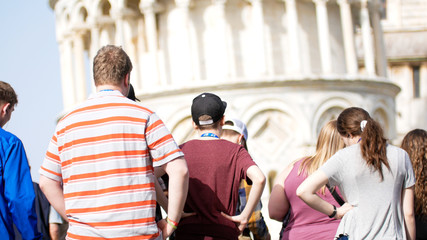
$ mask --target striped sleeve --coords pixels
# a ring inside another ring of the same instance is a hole
[[[147,122],[146,133],[146,139],[148,148],[153,162],[153,166],[156,167],[160,166],[170,161],[184,155],[176,143],[171,134],[162,121],[154,112],[149,117]]]
[[[55,133],[50,142],[42,165],[39,171],[40,174],[44,176],[57,181],[62,182],[62,178],[61,163],[59,155],[58,148],[56,133]]]

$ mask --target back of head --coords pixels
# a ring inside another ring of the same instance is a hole
[[[354,137],[361,136],[360,145],[363,159],[367,162],[368,166],[374,168],[374,170],[379,172],[382,180],[383,178],[382,163],[389,169],[390,169],[386,153],[386,146],[387,142],[384,136],[381,126],[374,120],[370,116],[368,112],[361,108],[356,107],[352,107],[344,110],[339,116],[337,120],[337,128],[340,134],[345,137]]]
[[[9,103],[11,106],[15,106],[18,102],[17,95],[11,85],[5,82],[1,81],[0,82],[0,104]]]
[[[402,141],[401,148],[405,150],[409,155],[414,169],[416,181],[415,188],[415,211],[416,215],[421,216],[425,219],[427,219],[427,188],[424,186],[427,181],[427,131],[420,129],[414,129],[407,134]]]
[[[311,157],[305,158],[300,166],[299,174],[303,171],[307,176],[311,174],[315,171],[321,166],[339,150],[344,147],[344,143],[337,129],[337,120],[332,120],[323,126],[319,134],[317,143],[316,148],[316,153]]]
[[[246,125],[241,121],[237,119],[226,119],[224,125],[222,128],[222,136],[226,138],[229,136],[232,137],[236,137],[242,135],[243,135],[243,138],[242,138],[240,143],[237,143],[241,145],[247,150],[247,144],[246,144],[248,136],[248,133]]]
[[[93,66],[93,73],[95,84],[95,86],[104,85],[119,85],[123,80],[127,74],[131,72],[132,68],[132,64],[128,56],[124,50],[120,47],[115,46],[111,45],[107,45],[98,50],[98,52],[94,59]]]
[[[197,127],[201,130],[214,129],[219,129],[220,125],[219,119],[220,121],[223,117],[227,104],[223,101],[216,95],[211,93],[202,93],[193,99],[193,104],[192,102],[191,110],[192,118]]]

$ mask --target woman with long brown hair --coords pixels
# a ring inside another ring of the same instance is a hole
[[[427,182],[427,131],[420,129],[414,129],[407,134],[402,141],[401,148],[407,151],[411,160],[415,174],[416,179],[415,188],[415,207],[416,229],[416,240],[423,240],[427,239],[427,188],[424,186]]]
[[[344,110],[337,119],[337,128],[347,147],[339,151],[321,167],[304,181],[297,190],[297,195],[311,207],[333,218],[342,219],[335,236],[345,235],[347,239],[415,239],[415,222],[413,206],[415,177],[408,154],[402,149],[388,144],[385,138],[381,127],[364,109],[353,107]],[[338,208],[320,198],[316,193],[321,187],[328,183],[332,186],[338,186],[347,203]]]
[[[289,210],[290,212],[288,223],[281,235],[281,240],[296,239],[333,239],[340,220],[331,219],[307,206],[304,202],[296,196],[296,190],[301,183],[321,166],[334,154],[339,150],[345,146],[336,128],[336,120],[327,123],[321,130],[318,137],[315,155],[304,157],[291,164],[284,170],[280,174],[276,179],[271,194],[268,205],[269,213],[270,218],[282,222],[287,214]],[[321,198],[332,204],[339,206],[330,192],[324,186],[320,192]]]

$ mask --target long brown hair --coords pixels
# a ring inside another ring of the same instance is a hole
[[[407,134],[402,141],[401,148],[405,150],[408,153],[413,166],[416,180],[415,187],[415,212],[417,216],[420,216],[425,219],[427,218],[427,189],[425,185],[427,181],[427,132],[422,129],[414,129]]]
[[[314,172],[321,166],[339,150],[344,147],[344,143],[340,135],[337,130],[337,120],[332,120],[323,126],[319,134],[317,143],[316,147],[316,151],[314,155],[310,157],[305,158],[302,162],[300,166],[298,172],[299,176],[302,172],[307,176],[311,175]],[[325,189],[322,189],[323,194]]]
[[[360,145],[361,151],[363,159],[366,161],[367,165],[371,167],[380,174],[381,180],[384,178],[382,164],[384,164],[390,171],[390,168],[387,157],[386,152],[387,141],[384,136],[382,128],[375,120],[371,118],[368,112],[361,108],[356,107],[352,107],[344,110],[339,116],[337,120],[337,128],[340,134],[345,137],[354,136],[361,136]],[[366,121],[366,124],[362,132],[361,121]]]

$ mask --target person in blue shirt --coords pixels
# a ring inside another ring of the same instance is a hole
[[[37,217],[35,209],[35,194],[29,166],[24,147],[20,139],[11,133],[4,130],[3,127],[10,119],[15,106],[18,102],[16,93],[8,83],[0,81],[0,238],[4,240],[11,240],[15,239],[13,224],[15,225],[24,240],[31,239],[42,239],[42,235],[37,231]]]

